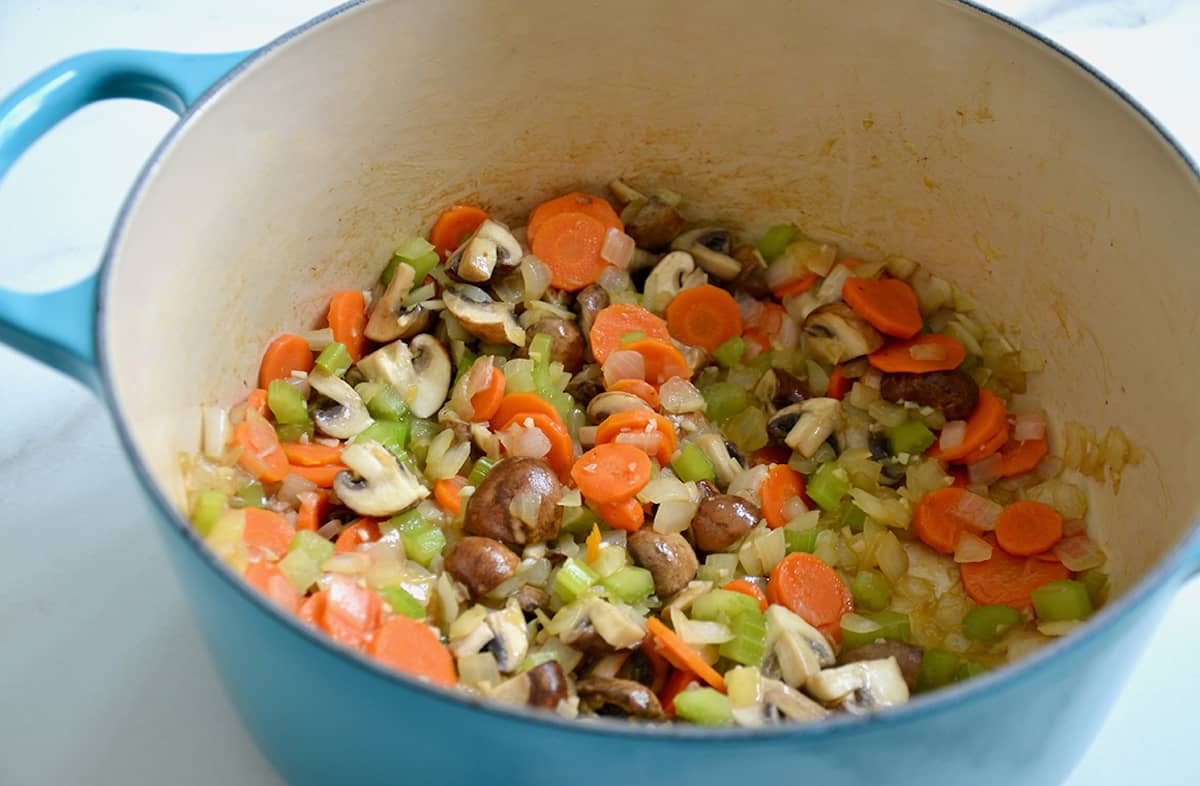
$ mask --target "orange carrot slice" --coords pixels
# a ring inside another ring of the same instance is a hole
[[[680,342],[712,351],[726,341],[742,334],[742,317],[738,304],[728,291],[710,284],[683,289],[673,298],[666,308],[667,323],[671,335]]]
[[[629,348],[624,346],[622,340],[631,334],[641,333],[643,338],[669,341],[670,333],[667,323],[661,318],[642,307],[630,304],[613,304],[598,312],[589,333],[589,340],[593,355],[598,363],[602,364],[613,351]]]
[[[306,340],[294,335],[285,334],[272,341],[265,350],[260,366],[259,387],[265,390],[273,380],[289,378],[293,371],[311,372],[314,361],[314,356]]]
[[[906,341],[892,342],[868,356],[869,364],[882,371],[892,373],[906,372],[913,373],[926,373],[935,371],[952,370],[960,365],[966,357],[966,350],[959,341],[950,337],[932,333],[919,335]]]
[[[919,333],[923,326],[916,293],[907,283],[898,279],[890,278],[883,279],[851,278],[846,280],[842,293],[844,302],[881,333],[907,340]]]

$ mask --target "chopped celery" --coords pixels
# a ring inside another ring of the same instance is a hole
[[[314,428],[311,420],[304,423],[299,423],[277,424],[275,427],[276,434],[280,442],[300,442],[302,437],[306,435],[311,438],[314,432]]]
[[[443,428],[434,421],[428,419],[414,418],[409,421],[410,427],[409,443],[411,452],[419,462],[423,465],[427,454],[430,442]]]
[[[544,663],[557,660],[559,656],[555,652],[548,650],[532,651],[519,666],[517,671],[522,673],[530,670]]]
[[[750,403],[748,391],[741,386],[730,382],[718,382],[702,388],[701,392],[706,404],[706,417],[711,421],[719,423],[730,418],[748,407]]]
[[[891,611],[882,611],[878,612],[849,615],[844,616],[842,620],[843,648],[850,649],[881,640],[910,641],[912,637],[910,621],[907,615]],[[847,618],[858,617],[856,623],[865,620],[871,623],[870,630],[856,630],[857,624],[852,625]]]
[[[936,439],[935,435],[920,420],[909,420],[888,430],[887,434],[892,455],[908,454],[913,456],[922,454],[933,444]]]
[[[541,366],[548,367],[551,359],[552,339],[550,335],[546,333],[537,333],[531,339],[528,346],[528,358],[534,362],[535,366]]]
[[[397,247],[395,251],[395,255],[403,259],[409,260],[418,258],[428,253],[435,251],[435,246],[431,243],[423,238],[414,236],[404,239]]]
[[[364,398],[369,414],[377,420],[398,421],[406,419],[409,415],[409,410],[401,394],[391,385],[381,382],[369,398]]]
[[[1021,622],[1021,616],[1018,611],[1008,606],[996,604],[976,607],[967,612],[962,621],[962,631],[964,636],[972,641],[991,642],[998,640]]]
[[[730,725],[733,720],[731,704],[727,696],[711,688],[707,687],[683,691],[674,697],[674,707],[677,717],[683,720],[707,726],[721,726]]]
[[[731,368],[739,362],[745,353],[746,345],[744,339],[740,336],[734,336],[721,344],[713,351],[714,357],[721,366],[725,368]]]
[[[621,345],[627,344],[644,339],[646,336],[645,332],[641,330],[634,330],[621,335],[620,340]]]
[[[748,407],[727,420],[722,428],[722,434],[744,454],[750,454],[766,446],[768,442],[767,431],[767,419],[763,410],[755,407]]]
[[[693,618],[700,620],[720,622],[727,624],[737,617],[744,614],[759,614],[758,602],[753,598],[743,593],[720,589],[715,589],[697,598],[693,603],[690,613]]]
[[[1108,587],[1108,576],[1104,572],[1096,570],[1089,570],[1081,575],[1078,580],[1083,583],[1087,589],[1093,608],[1101,606],[1104,602]]]
[[[401,242],[382,274],[381,281],[385,286],[389,284],[398,264],[403,263],[408,265],[414,269],[414,282],[418,283],[424,280],[436,266],[440,259],[433,246],[422,238],[414,237]]]
[[[599,577],[590,567],[580,560],[573,558],[568,558],[563,564],[556,576],[554,589],[556,594],[565,602],[571,602],[577,599],[583,592],[596,583]]]
[[[985,674],[988,668],[977,662],[968,660],[963,662],[958,671],[955,677],[956,681],[963,681]]]
[[[333,376],[342,376],[352,365],[353,361],[345,345],[335,341],[326,346],[315,360],[315,367]]]
[[[783,254],[787,246],[797,236],[798,228],[792,224],[783,224],[770,227],[756,245],[759,252],[768,263],[772,262]]]
[[[887,578],[877,571],[869,570],[859,571],[852,581],[850,588],[857,608],[862,608],[868,611],[881,611],[887,607],[891,599],[891,585]]]
[[[411,259],[402,259],[401,261],[414,269],[414,282],[422,282],[432,272],[439,262],[439,255],[435,252],[430,252]]]
[[[236,506],[246,508],[250,507],[257,508],[265,508],[267,502],[264,487],[259,481],[251,481],[237,491],[235,497]]]
[[[394,454],[402,453],[408,441],[410,428],[408,421],[395,421],[382,420],[374,422],[355,437],[353,442],[376,441]]]
[[[597,516],[590,508],[579,506],[581,507],[564,507],[562,530],[576,536],[589,534],[594,525],[600,521]]]
[[[279,563],[279,568],[291,582],[298,592],[303,593],[320,577],[322,564],[334,553],[334,545],[323,537],[312,532],[302,530],[296,533],[291,542],[288,553]]]
[[[378,590],[379,593],[395,613],[415,619],[422,620],[426,618],[426,611],[422,604],[402,587],[385,587]]]
[[[839,509],[839,521],[842,526],[849,527],[853,533],[861,533],[865,524],[866,517],[865,513],[855,504],[848,500],[844,500]]]
[[[1085,619],[1092,614],[1093,609],[1087,587],[1082,582],[1071,580],[1056,580],[1043,585],[1032,592],[1032,600],[1039,621],[1047,622]]]
[[[632,605],[639,604],[654,593],[654,585],[652,575],[649,571],[643,568],[631,566],[624,566],[600,582],[608,592],[623,602]]]
[[[415,511],[409,511],[393,517],[387,524],[399,531],[406,555],[410,559],[417,562],[427,568],[433,558],[440,554],[446,543],[445,536],[441,529]]]
[[[240,511],[224,511],[204,539],[207,545],[227,564],[240,574],[245,570],[248,563],[248,554],[244,539],[245,515]]]
[[[818,527],[814,527],[801,531],[796,531],[785,529],[784,534],[787,553],[803,552],[806,553],[813,553],[816,547],[817,537],[822,530]]]
[[[679,479],[685,482],[705,480],[711,481],[715,479],[715,472],[711,463],[703,453],[694,443],[688,442],[681,447],[679,454],[671,463],[671,468]]]
[[[218,491],[207,490],[198,493],[194,502],[191,520],[200,537],[207,536],[223,512],[226,506],[226,496]]]
[[[499,461],[499,459],[492,459],[486,456],[481,456],[474,464],[467,478],[467,485],[477,488],[483,481],[491,470]]]
[[[927,649],[921,661],[917,684],[918,691],[928,691],[943,687],[956,680],[962,661],[960,656],[953,652],[941,649]]]
[[[276,379],[269,383],[267,393],[267,403],[277,422],[283,424],[307,424],[309,420],[306,400],[297,388],[281,379]]]
[[[823,509],[827,511],[836,511],[841,501],[851,490],[851,482],[847,471],[833,460],[821,465],[809,478],[806,490],[807,495]]]
[[[721,656],[747,666],[760,664],[765,651],[766,631],[765,615],[757,609],[757,602],[748,598],[755,607],[752,611],[744,612],[732,618],[728,624],[734,635],[733,639],[720,645],[718,651]]]

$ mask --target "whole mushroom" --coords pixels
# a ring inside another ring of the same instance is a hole
[[[663,720],[665,716],[658,698],[648,687],[632,680],[602,677],[594,677],[581,680],[575,685],[581,707],[598,715],[625,717],[647,720]]]
[[[475,536],[467,536],[458,541],[445,556],[445,570],[463,584],[474,598],[482,597],[513,575],[520,563],[520,558],[501,542],[492,538]]]
[[[726,494],[716,494],[702,499],[691,524],[692,535],[696,546],[700,551],[709,553],[727,551],[757,525],[761,514],[757,506],[740,497]]]
[[[540,334],[548,335],[551,339],[550,360],[562,363],[564,370],[570,373],[574,373],[580,370],[584,364],[587,350],[587,343],[583,334],[573,320],[552,316],[547,316],[540,319],[527,330],[527,341],[532,341],[533,336]]]
[[[562,508],[557,504],[562,496],[561,484],[549,464],[538,458],[506,458],[494,466],[470,498],[465,513],[464,528],[467,533],[492,538],[508,544],[522,545],[546,542],[557,536],[561,525]]]
[[[682,590],[696,575],[699,565],[695,552],[687,540],[677,533],[665,534],[644,528],[630,535],[627,540],[627,547],[635,562],[651,572],[657,596],[666,598]]]

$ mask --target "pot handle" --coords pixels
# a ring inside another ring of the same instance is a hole
[[[67,116],[91,103],[114,98],[135,98],[150,101],[183,115],[210,87],[249,55],[249,51],[212,54],[190,54],[133,50],[102,50],[71,57],[37,74],[0,102],[0,181],[24,151]],[[41,293],[24,293],[0,288],[0,341],[93,387],[97,385],[95,334],[97,306],[97,273],[92,273],[80,281],[59,290]]]

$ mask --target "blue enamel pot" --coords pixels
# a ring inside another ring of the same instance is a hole
[[[825,3],[584,2],[462,0],[451,2],[360,2],[338,8],[255,52],[203,55],[105,50],[49,67],[0,104],[0,175],[51,126],[89,102],[126,96],[155,101],[182,115],[143,171],[118,218],[99,272],[61,291],[38,295],[0,291],[0,339],[92,387],[110,406],[130,459],[159,511],[157,528],[226,688],[251,736],[278,771],[292,784],[497,783],[526,785],[798,783],[1034,786],[1061,782],[1090,743],[1170,597],[1200,561],[1194,514],[1198,506],[1200,341],[1193,294],[1200,290],[1200,184],[1193,163],[1139,106],[1080,62],[1007,19],[952,0]],[[573,722],[489,705],[391,673],[313,633],[260,599],[205,549],[180,513],[183,487],[178,455],[198,448],[201,404],[231,404],[253,387],[259,351],[275,333],[310,325],[333,289],[368,286],[400,238],[425,231],[441,206],[469,199],[514,220],[543,198],[573,188],[596,188],[621,173],[687,194],[689,212],[753,232],[784,219],[868,257],[900,252],[965,287],[989,319],[1044,353],[1048,365],[1032,388],[1056,421],[1120,427],[1144,454],[1116,483],[1088,481],[1089,522],[1109,555],[1114,599],[1079,630],[980,678],[871,716],[759,730],[633,727],[614,722]]]

